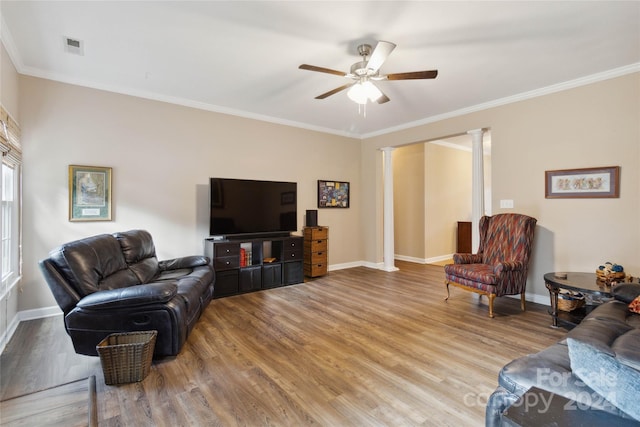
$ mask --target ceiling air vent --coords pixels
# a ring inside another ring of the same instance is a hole
[[[84,42],[80,40],[68,37],[64,37],[64,46],[66,52],[82,56],[84,55]]]

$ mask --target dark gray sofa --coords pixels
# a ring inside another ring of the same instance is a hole
[[[90,237],[64,244],[49,253],[49,257],[40,262],[40,268],[57,302],[64,314],[65,327],[72,340],[76,353],[97,356],[96,345],[109,334],[114,333],[150,330],[158,330],[154,356],[168,356],[177,355],[203,311],[212,299],[215,279],[214,272],[207,257],[201,256],[190,256],[158,262],[152,236],[142,229],[111,234],[104,234]]]
[[[498,387],[489,398],[486,409],[486,426],[503,426],[502,413],[530,388],[535,387],[565,397],[576,404],[571,407],[604,411],[622,418],[640,421],[640,315],[630,311],[628,305],[640,292],[640,285],[634,284],[616,285],[613,291],[614,299],[597,307],[578,325],[567,333],[566,338],[536,354],[531,354],[514,360],[503,367],[498,376]]]

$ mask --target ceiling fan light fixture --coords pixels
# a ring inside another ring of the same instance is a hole
[[[368,101],[375,102],[383,95],[381,91],[371,82],[367,80],[363,82],[358,82],[351,87],[347,93],[348,97],[355,102],[362,105],[366,104]]]
[[[368,99],[372,101],[372,102],[376,102],[382,95],[382,93],[372,82],[367,80],[367,81],[363,82],[362,85],[367,95]]]
[[[347,93],[348,97],[353,101],[359,104],[363,105],[367,103],[368,99],[368,95],[366,90],[362,83],[359,82],[351,86]]]

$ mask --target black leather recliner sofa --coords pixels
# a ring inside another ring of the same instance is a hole
[[[114,333],[149,330],[158,330],[154,353],[155,357],[177,355],[203,311],[212,299],[215,279],[214,272],[206,256],[189,256],[170,260],[158,261],[152,237],[146,230],[133,230],[111,234],[104,234],[90,237],[64,244],[49,253],[49,257],[39,262],[42,272],[57,302],[64,314],[65,327],[78,354],[97,355],[96,345],[109,334]]]
[[[640,424],[640,409],[638,398],[640,394],[640,315],[631,311],[628,306],[636,298],[640,296],[640,284],[619,284],[612,291],[614,299],[604,303],[590,312],[580,324],[570,331],[564,339],[537,353],[524,356],[510,362],[501,369],[498,378],[499,385],[488,400],[486,410],[486,427],[495,427],[508,424],[503,417],[505,411],[519,399],[529,388],[534,387],[563,397],[571,401],[563,409],[568,412],[578,410],[594,410],[596,414],[607,413],[619,417],[617,424],[626,425],[634,422]],[[532,408],[526,412],[531,416],[532,426],[540,410]]]

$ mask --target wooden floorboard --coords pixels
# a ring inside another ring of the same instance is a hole
[[[16,336],[25,329],[36,338],[10,343],[1,358],[2,396],[16,395],[56,381],[62,383],[79,376],[96,375],[98,420],[101,426],[131,425],[142,426],[298,426],[307,425],[330,426],[440,426],[483,425],[486,399],[496,386],[499,369],[511,359],[537,351],[561,339],[566,331],[551,328],[547,308],[529,302],[527,312],[520,312],[519,299],[497,298],[494,319],[488,317],[487,299],[454,287],[446,303],[443,267],[399,262],[400,272],[387,272],[361,267],[331,272],[326,276],[297,285],[214,300],[210,304],[177,357],[154,360],[150,374],[143,382],[116,386],[106,386],[98,359],[75,355],[59,317],[20,324]],[[47,334],[64,343],[48,343]],[[31,356],[35,349],[41,356]]]
[[[0,402],[0,424],[7,427],[22,426],[48,426],[53,425],[71,427],[86,427],[89,423],[89,407],[91,397],[88,378],[80,380],[41,391],[20,396]]]

